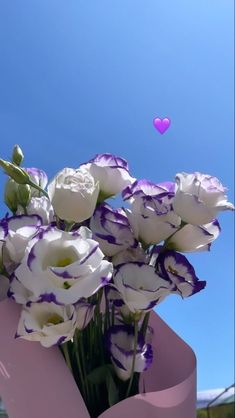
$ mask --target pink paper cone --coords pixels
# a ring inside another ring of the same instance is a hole
[[[58,349],[54,348],[48,349],[41,347],[39,343],[28,342],[20,339],[15,340],[14,336],[18,321],[20,307],[13,302],[7,300],[0,303],[0,392],[10,418],[89,418],[89,414],[73,378]],[[154,365],[142,375],[139,392],[143,391],[143,380],[147,393],[137,395],[123,401],[104,412],[99,418],[124,418],[130,415],[136,418],[196,418],[196,362],[194,354],[190,347],[186,344],[153,312],[150,323],[154,330],[153,346],[154,350]]]
[[[79,391],[67,366],[58,348],[44,348],[37,342],[29,342],[22,339],[14,339],[19,317],[20,310],[20,306],[10,300],[6,300],[0,303],[0,393],[7,411],[9,418],[89,418],[89,415]]]
[[[152,343],[154,352],[154,362],[150,369],[142,374],[140,382],[140,392],[143,392],[144,386],[146,393],[137,395],[121,402],[103,413],[99,418],[117,418],[129,416],[137,418],[196,418],[196,359],[192,349],[165,324],[155,312],[151,312],[150,323],[154,330],[154,334]]]

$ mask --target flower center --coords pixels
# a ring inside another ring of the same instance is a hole
[[[54,267],[64,267],[69,265],[73,262],[72,258],[68,257],[63,258],[59,259],[56,263],[56,266]]]
[[[63,288],[67,290],[68,289],[72,286],[66,281],[63,283]]]
[[[170,266],[169,265],[167,271],[173,274],[178,275],[178,271],[173,268]]]
[[[62,317],[61,316],[57,314],[52,314],[54,315],[49,316],[46,323],[47,326],[56,325],[61,323],[64,322]]]

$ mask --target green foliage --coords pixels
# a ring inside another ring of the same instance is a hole
[[[110,407],[115,404],[119,401],[119,390],[110,371],[109,372],[106,376],[106,385],[108,393],[108,399]]]
[[[197,411],[197,418],[234,418],[235,414],[235,404],[233,403],[229,404],[219,405],[218,406],[212,407],[210,409],[210,414],[208,417],[207,411],[206,409],[202,409]]]

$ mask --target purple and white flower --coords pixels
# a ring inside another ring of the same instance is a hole
[[[147,264],[148,262],[148,256],[140,245],[139,245],[135,248],[129,248],[120,252],[114,256],[112,258],[112,262],[114,266],[131,262],[141,262]]]
[[[5,234],[4,243],[4,247],[10,260],[16,264],[20,262],[24,256],[26,248],[28,244],[31,239],[38,231],[41,226],[42,222],[41,218],[37,215],[33,215],[29,216],[25,215],[19,215],[17,216],[13,216],[5,219],[0,226],[0,234]]]
[[[93,318],[95,309],[95,305],[93,304],[87,303],[81,300],[82,301],[78,301],[75,305],[75,307],[77,314],[77,319],[76,328],[80,330],[83,330]]]
[[[80,167],[86,167],[90,172],[93,177],[99,182],[100,190],[100,200],[103,200],[111,196],[113,196],[119,193],[126,187],[136,180],[130,175],[127,161],[119,157],[115,156],[111,154],[106,153],[104,154],[98,154],[92,159]]]
[[[123,191],[123,198],[131,203],[131,210],[126,209],[127,216],[136,238],[146,245],[156,244],[166,239],[175,232],[176,232],[180,225],[181,221],[180,217],[173,212],[172,204],[174,197],[174,183],[165,183],[155,184],[146,180],[136,181],[136,182]]]
[[[166,193],[169,194],[169,193],[173,196],[174,196],[176,187],[175,183],[171,182],[167,182],[157,183],[157,184],[145,179],[141,179],[143,180],[137,180],[123,190],[122,195],[122,196],[125,201],[129,201],[131,203],[137,202],[140,196],[140,199],[143,195],[148,196],[154,196],[161,195]]]
[[[177,188],[173,204],[174,211],[181,217],[184,222],[194,225],[203,225],[212,222],[220,211],[230,210],[234,210],[232,203],[228,202],[225,194],[226,190],[217,178],[206,174],[202,174],[198,172],[192,174],[184,173],[184,172],[176,175]]]
[[[57,216],[62,219],[69,222],[81,222],[88,219],[93,215],[97,202],[99,191],[99,182],[92,176],[87,168],[83,167],[77,170],[70,168],[65,168],[59,172],[49,184],[48,187],[48,192],[52,205]]]
[[[72,233],[65,232],[53,227],[43,227],[34,239],[34,244],[27,249],[25,256],[20,265],[15,272],[17,279],[36,297],[37,301],[48,301],[66,305],[76,302],[83,297],[87,298],[95,293],[111,279],[112,275],[112,264],[105,260],[103,260],[104,256],[97,242],[91,239],[91,231],[84,227]]]
[[[5,238],[7,234],[8,230],[7,225],[6,218],[5,218],[0,221],[0,266],[1,266],[3,262],[2,259],[3,243],[4,245]]]
[[[123,305],[120,310],[119,310],[115,312],[114,321],[114,325],[120,325],[125,326],[130,324],[130,320],[132,323],[133,319],[131,313],[125,305]],[[146,329],[145,338],[145,342],[149,344],[152,344],[154,333],[154,329],[150,326],[148,325]],[[141,320],[138,323],[138,328],[139,332],[141,332],[141,328],[143,324],[144,316],[143,316]],[[127,318],[128,322],[125,322]]]
[[[33,303],[28,306],[23,306],[21,313],[16,336],[30,341],[39,341],[43,347],[50,347],[54,345],[59,345],[73,338],[77,324],[77,313],[75,308],[73,305],[61,306],[51,303],[44,302],[42,303]]]
[[[114,285],[120,294],[124,302],[132,313],[138,313],[150,311],[153,307],[161,302],[171,291],[172,286],[169,280],[166,280],[158,275],[155,271],[154,267],[143,263],[139,263],[128,263],[123,265],[117,266],[113,279]]]
[[[32,197],[27,207],[27,214],[30,215],[39,215],[42,220],[43,225],[47,225],[53,221],[54,217],[54,211],[52,206],[50,200],[48,200],[46,196],[41,196],[43,197]],[[24,213],[24,209],[20,206],[18,206],[17,212],[17,216]]]
[[[131,230],[129,222],[125,212],[123,209],[114,209],[107,204],[100,204],[96,210],[93,216],[90,221],[90,227],[92,231],[94,239],[99,242],[101,250],[103,251],[106,256],[113,256],[124,250],[128,248],[135,248],[138,244]]]
[[[167,248],[182,252],[198,252],[210,250],[210,247],[213,241],[219,236],[221,229],[218,221],[216,219],[212,222],[201,226],[186,224],[183,228],[178,231],[168,240],[167,244]]]
[[[35,301],[36,303],[37,299],[32,292],[23,285],[17,278],[14,273],[11,276],[11,278],[10,283],[8,291],[8,297],[20,304],[25,305],[30,301],[30,303]]]
[[[43,170],[37,168],[31,167],[33,168],[26,168],[24,169],[29,175],[32,181],[42,188],[43,189],[45,189],[48,181],[48,178],[46,174]],[[32,197],[40,197],[40,191],[32,187],[31,190]]]
[[[131,377],[131,373],[134,351],[134,328],[129,326],[116,325],[109,329],[106,336],[106,340],[107,348],[111,356],[111,360],[114,366],[116,372],[119,378],[124,381],[129,379]],[[137,350],[135,359],[134,372],[140,373],[147,370],[151,366],[153,359],[153,352],[152,348],[150,344],[146,344],[143,337],[141,333],[139,333],[137,343]]]
[[[189,262],[186,257],[181,254],[171,250],[167,250],[160,253],[158,256],[156,263],[156,268],[160,276],[165,279],[170,281],[172,285],[171,293],[175,293],[180,295],[183,297],[187,297],[192,295],[204,289],[206,285],[206,281],[201,281],[196,277],[195,271],[193,267]]]

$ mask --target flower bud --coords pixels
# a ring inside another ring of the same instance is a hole
[[[30,201],[31,195],[31,189],[29,185],[25,184],[20,184],[18,187],[17,193],[18,199],[18,203],[24,208],[26,208]]]
[[[8,175],[13,179],[19,184],[26,184],[30,183],[30,178],[29,174],[19,167],[7,161],[0,159],[0,166],[2,166],[6,173]]]
[[[8,207],[13,213],[17,211],[18,202],[17,197],[17,190],[18,186],[14,180],[12,179],[8,179],[5,186],[4,197],[5,203]]]
[[[20,147],[18,146],[20,145],[15,145],[13,149],[12,158],[12,163],[18,165],[16,166],[21,166],[19,165],[23,162],[24,156],[24,155]]]

